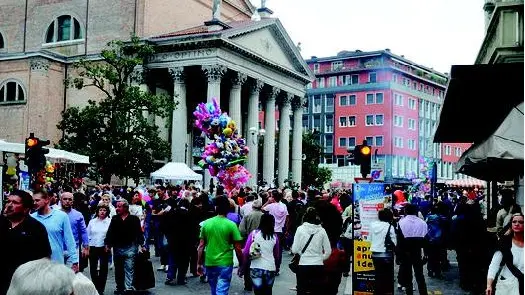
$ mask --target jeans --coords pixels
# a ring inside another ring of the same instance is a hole
[[[413,268],[420,295],[427,295],[427,288],[423,271],[423,263],[421,255],[421,249],[413,249],[410,251],[403,251],[403,256],[399,270],[399,280],[400,284],[406,287],[406,295],[413,295],[412,270]]]
[[[380,252],[381,255],[374,255],[375,251],[372,255],[373,262],[375,275],[374,294],[381,295],[394,294],[393,277],[394,279],[394,260],[393,255],[389,257],[384,255],[384,253]]]
[[[114,257],[115,279],[117,290],[121,291],[126,290],[133,290],[134,268],[134,264],[136,255],[138,250],[136,245],[131,245],[131,246],[120,248],[114,248]]]
[[[255,295],[271,295],[275,277],[275,271],[272,271],[255,268],[250,268],[250,276],[253,283],[253,290]]]
[[[296,274],[297,280],[297,295],[304,295],[308,294],[313,295],[317,295],[326,294],[323,290],[323,281],[325,273],[324,270],[324,265],[299,265],[298,270]]]
[[[210,266],[206,268],[206,272],[210,286],[211,290],[211,295],[228,295],[232,277],[233,270],[233,266]]]
[[[105,247],[90,247],[89,263],[90,267],[90,272],[91,278],[97,290],[100,294],[104,293],[105,288],[107,279],[108,271],[108,265],[109,253],[105,251]],[[99,261],[100,259],[100,271],[97,270]]]

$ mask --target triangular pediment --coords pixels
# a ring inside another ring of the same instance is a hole
[[[251,4],[249,0],[224,0],[225,3],[230,4],[239,9],[248,13],[253,13],[255,9],[255,7]]]
[[[291,40],[282,26],[277,19],[271,19],[273,20],[264,22],[265,24],[250,26],[239,30],[235,30],[225,36],[229,41],[243,49],[262,57],[268,61],[301,75],[313,78],[312,74],[306,63],[301,56],[295,44]]]

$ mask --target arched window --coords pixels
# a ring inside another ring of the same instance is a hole
[[[49,26],[46,35],[46,43],[52,43],[70,40],[82,39],[82,32],[78,20],[72,16],[68,15],[62,15],[55,19]]]
[[[3,49],[5,46],[4,40],[2,35],[0,32],[0,49]]]
[[[8,81],[1,84],[0,85],[0,103],[7,102],[16,102],[25,101],[26,98],[24,90],[22,86],[22,85],[15,81]]]

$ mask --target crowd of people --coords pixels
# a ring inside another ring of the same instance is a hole
[[[191,184],[173,186],[158,186],[147,188],[112,188],[109,184],[74,192],[71,188],[9,192],[0,223],[0,250],[5,254],[0,259],[0,294],[18,295],[31,294],[31,288],[39,288],[39,294],[59,294],[57,287],[69,295],[75,287],[83,286],[95,293],[73,293],[77,294],[105,294],[109,268],[115,271],[116,294],[129,294],[136,290],[135,262],[138,255],[153,252],[160,260],[159,274],[165,273],[165,285],[186,285],[188,277],[199,277],[201,282],[210,284],[211,294],[228,294],[236,265],[238,275],[244,278],[244,289],[259,294],[272,294],[273,285],[283,267],[290,267],[296,274],[296,290],[298,294],[337,294],[342,278],[349,276],[353,246],[352,193],[348,190],[329,190],[261,189],[257,192],[247,187],[228,193],[219,185],[208,193]],[[487,230],[480,204],[483,198],[479,193],[458,195],[441,192],[439,198],[413,198],[407,203],[407,194],[397,190],[388,200],[392,202],[378,213],[378,221],[371,225],[369,237],[376,278],[375,294],[393,294],[395,276],[398,288],[409,294],[414,294],[413,275],[420,295],[427,293],[424,271],[425,263],[430,279],[441,279],[449,268],[448,251],[455,251],[458,263],[461,288],[474,294],[523,294],[519,293],[500,293],[504,290],[523,290],[523,216],[510,191],[503,190],[501,208],[497,214],[497,234],[493,238]],[[33,286],[23,280],[29,275],[48,279]],[[282,266],[283,255],[294,254],[293,264]],[[89,266],[90,280],[81,274]],[[59,280],[50,279],[54,273],[61,275]],[[396,277],[393,264],[400,266]]]

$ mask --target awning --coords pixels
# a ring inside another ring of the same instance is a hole
[[[478,179],[470,178],[466,178],[468,179],[463,179],[449,180],[444,183],[450,186],[465,188],[473,188],[471,187],[485,188],[486,186],[486,182]]]
[[[434,137],[434,142],[447,143],[479,143],[492,134],[498,128],[512,108],[524,101],[524,63],[508,63],[506,64],[480,65],[454,65],[451,69],[450,78],[441,110],[438,124]]]
[[[495,180],[499,181],[512,180],[517,176],[522,176],[524,168],[524,142],[524,118],[523,114],[524,104],[522,103],[510,111],[503,122],[494,133],[481,143],[474,145],[465,152],[457,163],[457,172],[478,178],[488,180]]]
[[[87,164],[89,164],[89,158],[90,157],[70,152],[63,150],[51,148],[47,148],[49,149],[49,153],[45,155],[48,159],[49,158],[60,161]],[[20,154],[25,154],[25,145],[21,143],[13,143],[0,140],[0,152],[8,152]]]

